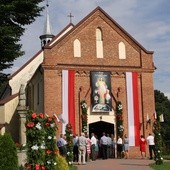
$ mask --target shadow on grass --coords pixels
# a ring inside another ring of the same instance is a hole
[[[149,164],[150,167],[154,169],[152,170],[170,170],[170,162],[164,162],[164,163],[160,165],[156,165],[155,163],[151,164]]]

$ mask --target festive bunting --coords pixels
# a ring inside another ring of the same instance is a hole
[[[163,113],[162,113],[159,118],[160,118],[160,122],[164,122],[164,117]]]
[[[129,146],[139,146],[140,131],[139,130],[140,127],[139,122],[139,105],[138,88],[138,73],[133,72],[126,72],[126,78],[127,96],[128,114],[128,120],[129,138]]]
[[[65,125],[63,122],[62,127],[62,133],[64,134],[65,132],[66,124],[70,123],[72,126],[73,133],[75,133],[75,105],[74,88],[74,78],[75,72],[72,70],[63,70],[62,73],[62,113],[61,117],[63,121],[64,119]]]

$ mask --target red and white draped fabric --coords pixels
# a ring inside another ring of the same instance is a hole
[[[129,146],[139,146],[140,132],[139,128],[140,130],[139,124],[140,126],[139,119],[139,103],[138,86],[138,73],[134,72],[126,72],[126,81],[127,95],[127,99],[128,117],[128,130],[129,142]]]
[[[73,70],[62,70],[62,117],[65,123],[62,124],[62,133],[65,134],[65,133],[66,126],[69,122],[72,126],[73,133],[75,133],[75,100],[74,89],[75,75],[75,71]]]

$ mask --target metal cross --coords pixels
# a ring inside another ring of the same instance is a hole
[[[70,23],[72,23],[72,17],[74,17],[71,13],[67,16],[70,17]]]
[[[46,5],[48,8],[49,5],[48,0],[46,0]]]

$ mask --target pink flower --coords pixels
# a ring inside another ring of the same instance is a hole
[[[40,165],[38,164],[36,164],[35,167],[36,170],[40,170]]]
[[[37,115],[38,114],[34,113],[31,115],[33,119],[37,117]]]
[[[27,127],[31,127],[30,128],[34,127],[34,122],[28,122],[27,125]]]
[[[50,126],[50,124],[49,123],[45,123],[45,126]]]
[[[49,154],[52,152],[50,150],[46,150],[46,154],[50,155]]]
[[[44,114],[42,113],[40,113],[39,116],[40,118],[44,118]]]
[[[50,117],[48,117],[48,121],[51,122],[52,120],[52,118]]]

